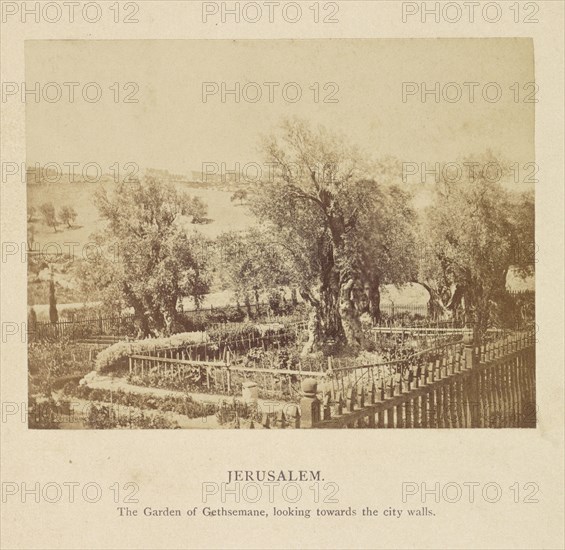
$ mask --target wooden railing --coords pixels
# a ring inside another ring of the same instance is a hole
[[[207,341],[182,346],[166,347],[154,347],[142,355],[183,359],[189,359],[195,361],[206,361],[210,359],[216,361],[225,360],[225,354],[230,352],[232,359],[239,355],[244,355],[251,350],[279,350],[284,349],[286,345],[297,340],[298,335],[303,328],[298,323],[281,331],[273,332],[262,335],[258,333],[253,334],[249,333],[236,336],[232,336],[220,341]]]
[[[325,387],[326,373],[316,371],[303,371],[299,369],[285,369],[254,367],[232,364],[232,355],[228,352],[219,360],[193,360],[184,352],[175,352],[180,358],[146,355],[130,355],[129,360],[129,373],[132,380],[136,378],[151,385],[157,383],[172,389],[190,387],[191,391],[213,393],[223,395],[240,395],[245,385],[251,383],[257,387],[258,396],[264,398],[291,400],[300,398],[300,384],[303,379],[314,377]]]
[[[363,380],[342,389],[334,388],[328,393],[326,387],[321,400],[319,391],[311,383],[301,402],[302,416],[312,421],[302,422],[302,427],[329,428],[449,428],[536,427],[535,392],[535,342],[533,332],[509,335],[475,349],[471,344],[459,345],[435,360],[419,364],[400,366],[394,374],[377,378],[369,373]]]

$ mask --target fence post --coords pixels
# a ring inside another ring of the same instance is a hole
[[[250,404],[257,403],[258,399],[258,391],[259,389],[257,383],[251,381],[243,382],[242,391],[242,398],[244,402]]]
[[[348,411],[352,412],[355,410],[357,403],[357,389],[356,385],[353,385],[353,386],[349,388],[347,398],[347,407]]]
[[[321,410],[321,404],[316,395],[317,391],[317,381],[312,378],[308,378],[302,381],[301,387],[303,395],[300,400],[300,410],[301,420],[300,422],[301,428],[311,428],[320,422]]]
[[[231,365],[230,356],[230,352],[226,350],[226,356],[227,376],[227,382],[228,394],[231,394],[231,376],[230,363]]]
[[[468,401],[470,412],[471,428],[475,428],[480,427],[480,405],[479,400],[480,398],[478,384],[478,374],[475,369],[478,365],[477,355],[475,351],[473,334],[466,333],[463,338],[465,358],[465,368],[470,371],[468,383],[469,384]]]
[[[327,420],[331,419],[331,394],[327,393],[324,398],[323,405],[323,420]]]

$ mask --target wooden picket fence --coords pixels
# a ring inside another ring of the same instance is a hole
[[[424,303],[396,303],[383,301],[380,305],[380,313],[390,317],[403,316],[428,317],[428,306]]]
[[[310,396],[300,407],[307,407],[306,416],[313,419],[310,427],[323,428],[464,428],[515,427],[536,427],[535,386],[535,340],[533,331],[511,334],[490,342],[478,348],[462,343],[447,346],[444,355],[432,361],[419,361],[415,358],[394,364],[357,368],[352,382],[351,372],[347,372],[349,386],[345,384],[345,373],[337,373],[332,376],[331,388],[325,387],[315,396]],[[424,352],[419,357],[427,358]]]
[[[78,320],[59,321],[55,323],[47,322],[36,322],[28,327],[28,342],[43,341],[52,341],[64,339],[75,340],[84,340],[92,337],[101,335],[112,336],[118,341],[128,335],[133,334],[134,330],[134,315],[124,315],[120,316],[96,317]]]

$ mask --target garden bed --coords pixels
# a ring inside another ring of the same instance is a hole
[[[129,392],[120,389],[112,390],[97,388],[91,388],[85,385],[77,385],[70,383],[63,388],[63,394],[68,397],[74,397],[91,401],[96,401],[116,404],[140,409],[157,410],[163,412],[172,412],[192,418],[197,418],[212,415],[216,413],[216,407],[214,404],[197,402],[188,395],[182,397],[172,396],[159,397],[154,395]]]

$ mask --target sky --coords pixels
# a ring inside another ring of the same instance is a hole
[[[452,162],[464,156],[481,153],[489,149],[520,165],[534,161],[534,103],[524,102],[534,79],[533,45],[531,39],[361,39],[271,40],[35,40],[26,42],[26,82],[29,90],[38,82],[41,90],[53,99],[60,88],[62,99],[52,102],[28,96],[26,104],[27,163],[98,162],[103,168],[134,161],[141,167],[163,168],[178,174],[201,169],[202,163],[225,163],[226,169],[264,161],[259,149],[260,135],[270,133],[284,117],[300,117],[342,133],[373,159],[391,155],[405,162]],[[451,100],[461,91],[461,99],[450,103],[442,94],[436,104],[434,94],[428,94],[424,103],[421,97],[422,82],[431,90],[438,84]],[[228,93],[222,103],[221,89],[235,89],[236,82],[240,85],[239,103]],[[77,82],[74,102],[68,101],[70,86],[64,82]],[[477,82],[474,101],[470,102],[468,82]],[[483,98],[483,90],[493,99],[499,91],[500,99],[489,102]],[[403,86],[417,92],[403,99]],[[96,99],[96,85],[84,86],[92,82],[100,86],[100,99]],[[83,90],[90,94],[91,103],[82,97]],[[203,86],[210,92],[203,102]],[[298,88],[303,95],[293,103]],[[258,89],[262,96],[254,101]]]

